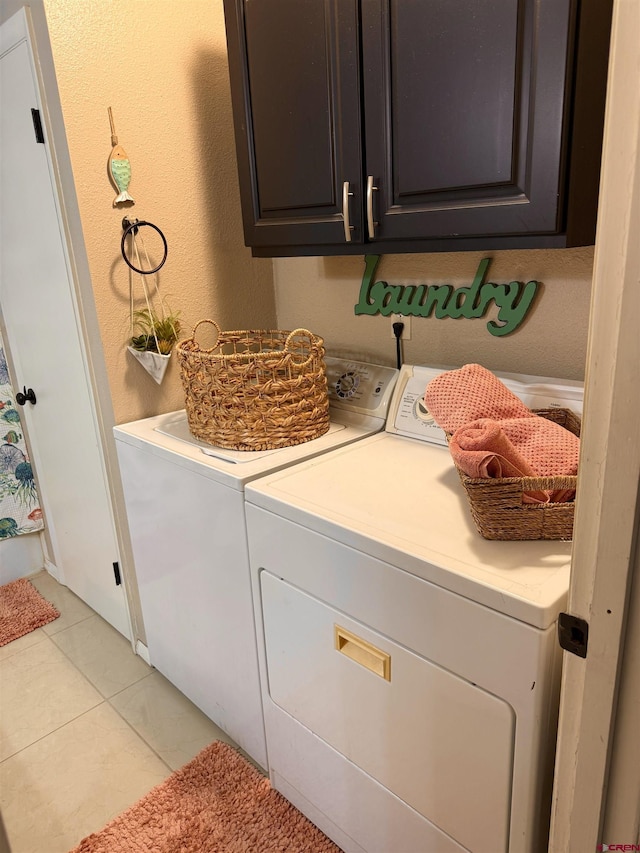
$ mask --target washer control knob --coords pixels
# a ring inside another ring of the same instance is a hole
[[[344,399],[352,397],[357,391],[360,381],[359,375],[353,371],[349,371],[349,372],[342,374],[336,382],[336,393],[340,398]]]

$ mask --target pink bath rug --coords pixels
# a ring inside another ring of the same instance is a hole
[[[26,579],[19,579],[0,587],[0,646],[3,646],[51,622],[60,616],[59,611],[38,592],[31,582]]]
[[[271,786],[269,781],[234,749],[225,743],[218,741],[209,745],[190,762],[173,774],[99,832],[86,836],[71,853],[340,853],[340,849]]]

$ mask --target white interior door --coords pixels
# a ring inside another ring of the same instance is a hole
[[[123,585],[116,585],[113,564],[120,560],[91,383],[88,370],[58,192],[48,142],[37,142],[32,109],[43,113],[26,15],[23,9],[0,27],[0,117],[1,171],[0,231],[1,252],[0,303],[18,386],[34,389],[37,403],[24,405],[24,424],[30,439],[33,461],[59,579],[124,635],[131,636],[127,603]]]

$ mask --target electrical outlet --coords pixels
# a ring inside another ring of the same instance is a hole
[[[400,322],[404,324],[401,337],[402,340],[411,340],[411,317],[398,314],[392,314],[390,317],[390,331],[391,337],[395,339],[395,336],[393,328],[393,323]]]

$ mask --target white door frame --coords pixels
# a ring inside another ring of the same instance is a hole
[[[637,0],[615,0],[600,198],[587,363],[585,411],[575,523],[575,534],[568,612],[589,622],[588,650],[586,660],[565,652],[550,844],[553,853],[590,853],[600,843],[635,844],[638,836],[638,806],[615,824],[607,822],[607,787],[621,784],[609,772],[624,773],[632,802],[640,797],[640,773],[627,762],[611,763],[617,712],[620,674],[624,655],[638,657],[630,642],[638,643],[638,632],[626,635],[629,597],[634,571],[637,567],[638,495],[640,472],[640,4]],[[604,832],[622,832],[624,837],[602,837]],[[627,690],[620,699],[628,702],[633,693]],[[638,736],[636,705],[635,741]]]

